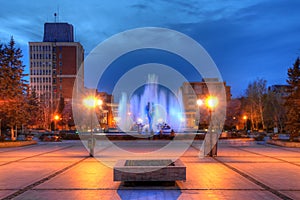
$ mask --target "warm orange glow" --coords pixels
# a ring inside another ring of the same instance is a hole
[[[83,100],[84,105],[89,108],[95,108],[97,106],[101,106],[103,103],[104,102],[100,99],[98,99],[92,96],[91,96],[87,97],[87,98]]]
[[[214,96],[209,96],[206,100],[206,102],[205,103],[208,108],[213,109],[216,107],[217,107],[218,103],[218,98]]]
[[[60,119],[60,116],[56,114],[54,117],[54,121],[55,119],[56,121]]]
[[[247,120],[247,116],[245,114],[243,117],[244,120]]]
[[[203,100],[202,99],[198,99],[197,101],[197,105],[200,106],[204,105],[203,104]]]

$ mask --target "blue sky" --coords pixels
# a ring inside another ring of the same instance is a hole
[[[235,98],[242,95],[248,84],[257,78],[263,78],[268,81],[268,85],[277,84],[285,84],[287,68],[291,66],[300,52],[300,1],[294,0],[249,0],[237,1],[205,0],[167,1],[163,0],[139,1],[134,0],[128,1],[88,0],[90,1],[68,0],[63,1],[57,0],[46,1],[34,0],[16,0],[12,1],[1,1],[0,14],[0,42],[7,42],[13,36],[24,55],[24,63],[28,72],[28,42],[42,41],[44,22],[54,22],[54,13],[59,11],[59,21],[73,24],[75,31],[75,40],[81,42],[87,54],[99,43],[113,35],[132,28],[153,26],[173,29],[188,35],[197,41],[205,48],[217,65],[224,79],[232,88],[232,93]]]

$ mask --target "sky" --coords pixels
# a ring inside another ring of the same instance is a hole
[[[54,22],[54,12],[58,13],[58,21],[73,24],[75,31],[75,40],[83,44],[86,56],[99,44],[115,34],[134,28],[149,27],[160,27],[175,30],[187,35],[195,40],[204,47],[216,64],[224,80],[230,86],[233,97],[243,96],[246,86],[257,78],[262,78],[267,80],[268,85],[279,84],[286,84],[287,70],[294,62],[300,52],[300,1],[294,0],[245,0],[241,1],[201,0],[176,0],[172,1],[162,0],[144,0],[140,1],[134,0],[129,1],[95,0],[84,1],[80,0],[43,0],[21,0],[7,1],[1,0],[0,15],[0,42],[5,43],[13,36],[17,44],[23,51],[23,61],[26,66],[26,73],[29,69],[28,52],[28,42],[37,42],[43,40],[43,27],[45,22]]]

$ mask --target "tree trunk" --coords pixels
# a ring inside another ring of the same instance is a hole
[[[14,141],[16,140],[14,132],[14,128],[15,127],[11,126],[11,140]]]

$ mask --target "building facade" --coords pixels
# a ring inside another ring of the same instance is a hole
[[[76,76],[79,76],[76,83],[76,88],[80,91],[84,86],[84,81],[83,67],[79,68],[83,65],[84,55],[84,50],[82,46],[79,42],[74,42],[73,35],[73,26],[66,23],[45,23],[44,28],[44,37],[42,42],[29,42],[30,72],[30,86],[36,93],[40,101],[47,111],[45,114],[51,121],[51,116],[57,111],[58,103],[63,98],[66,104],[70,104],[71,102],[74,84],[75,84]]]
[[[185,124],[186,128],[198,128],[199,124],[203,124],[205,127],[209,123],[208,114],[208,110],[204,106],[200,107],[197,103],[197,100],[200,99],[204,101],[209,95],[217,96],[218,97],[223,89],[225,89],[226,97],[226,103],[230,101],[231,97],[231,87],[226,85],[226,82],[221,82],[216,78],[203,79],[202,82],[184,82],[181,87],[184,109],[185,107],[185,116],[186,122]]]

